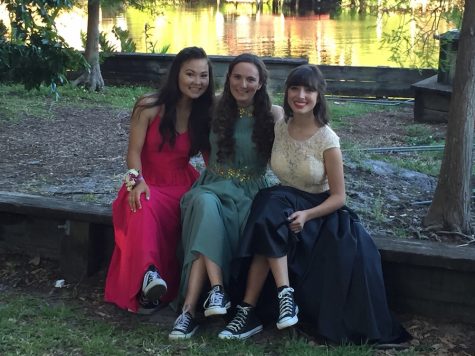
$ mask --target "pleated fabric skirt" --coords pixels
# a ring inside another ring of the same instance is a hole
[[[260,191],[255,197],[240,246],[238,257],[233,264],[233,272],[237,289],[232,292],[234,301],[239,300],[242,296],[251,256],[255,254],[271,257],[281,257],[287,255],[290,284],[295,290],[295,298],[300,310],[299,317],[303,325],[309,326],[312,333],[316,336],[335,343],[393,343],[407,341],[411,337],[389,310],[387,300],[379,251],[371,237],[362,225],[356,214],[346,207],[341,208],[329,215],[306,222],[301,233],[294,235],[287,226],[287,216],[293,212],[313,208],[329,197],[328,193],[313,194],[285,186],[275,186]],[[260,297],[257,310],[264,319],[276,319],[278,311],[277,296],[272,278],[269,278]]]

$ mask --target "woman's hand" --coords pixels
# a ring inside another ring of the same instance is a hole
[[[289,227],[292,232],[297,233],[301,232],[306,222],[309,219],[308,212],[305,210],[301,211],[297,211],[290,215],[288,219],[290,223],[289,222]]]
[[[150,190],[148,186],[144,180],[141,180],[141,181],[137,183],[135,187],[129,192],[129,196],[128,198],[130,207],[132,212],[136,212],[138,210],[136,209],[141,209],[142,207],[140,199],[142,194],[145,194],[145,199],[148,200],[150,199]]]

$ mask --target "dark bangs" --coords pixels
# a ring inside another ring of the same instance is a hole
[[[294,86],[304,86],[309,88],[313,91],[318,91],[318,84],[311,68],[306,66],[301,66],[294,69],[289,75],[286,81],[285,86],[287,88]]]
[[[294,86],[304,86],[318,93],[318,99],[313,111],[316,121],[321,125],[325,125],[329,122],[329,118],[325,96],[326,88],[326,82],[321,72],[316,65],[306,64],[295,68],[290,72],[285,83],[284,101],[283,106],[285,117],[285,121],[288,122],[289,118],[293,116],[291,108],[288,102],[288,88]]]

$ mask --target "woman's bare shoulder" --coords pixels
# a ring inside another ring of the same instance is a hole
[[[156,105],[157,97],[153,94],[148,94],[150,95],[145,95],[138,99],[136,105],[135,104],[134,116],[142,120],[144,119],[150,123],[154,119],[158,116],[163,116],[164,112],[164,105]]]

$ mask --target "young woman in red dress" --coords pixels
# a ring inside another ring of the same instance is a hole
[[[161,302],[169,302],[177,296],[180,279],[180,268],[176,250],[181,235],[179,202],[182,196],[200,175],[190,163],[190,158],[200,152],[205,153],[209,150],[209,130],[210,114],[214,96],[214,87],[211,63],[203,49],[196,47],[188,47],[179,52],[172,63],[163,88],[157,93],[141,97],[135,105],[132,113],[127,158],[128,171],[125,177],[125,182],[112,206],[115,237],[115,246],[108,272],[105,289],[105,300],[131,312],[150,313],[156,310]]]

